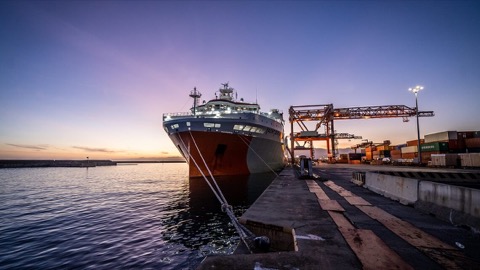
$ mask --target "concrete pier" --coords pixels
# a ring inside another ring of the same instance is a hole
[[[252,269],[256,266],[268,269],[477,269],[480,264],[480,235],[474,229],[443,221],[414,207],[410,204],[405,205],[352,182],[352,173],[358,171],[368,171],[361,166],[333,165],[320,165],[314,167],[314,172],[320,179],[299,180],[293,168],[286,168],[272,183],[239,220],[257,235],[267,235],[271,241],[271,249],[269,253],[241,254],[208,257],[197,269]],[[370,170],[378,168],[369,165]]]

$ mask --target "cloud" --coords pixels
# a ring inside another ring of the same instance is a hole
[[[47,150],[48,148],[48,146],[46,145],[33,145],[17,144],[13,144],[7,143],[7,145],[19,148],[29,149],[36,150]]]
[[[118,151],[112,150],[104,148],[98,148],[86,147],[76,146],[72,146],[72,148],[79,149],[88,152],[93,152],[110,153],[115,153],[120,151]]]

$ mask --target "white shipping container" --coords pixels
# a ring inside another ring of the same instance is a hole
[[[401,152],[402,154],[406,153],[404,154],[410,153],[414,153],[418,152],[418,147],[416,146],[405,146],[407,147],[403,147],[401,148]]]
[[[431,157],[431,165],[434,166],[456,166],[457,164],[458,154],[432,154]]]
[[[438,142],[453,140],[457,140],[458,138],[457,134],[458,135],[457,131],[446,131],[442,132],[425,135],[424,137],[425,143]]]
[[[480,153],[469,153],[463,154],[459,154],[459,156],[461,160],[461,166],[464,167],[480,167]]]

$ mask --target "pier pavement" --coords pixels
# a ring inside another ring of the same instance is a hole
[[[352,172],[369,168],[344,165],[321,165],[314,167],[315,172],[321,178],[313,180],[299,180],[293,168],[287,166],[240,219],[248,227],[258,235],[262,233],[268,234],[272,242],[272,250],[266,253],[240,254],[207,257],[197,269],[255,269],[293,269],[480,269],[480,235],[468,228],[448,223],[416,209],[386,198],[351,182]]]

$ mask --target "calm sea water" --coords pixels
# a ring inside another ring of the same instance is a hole
[[[190,269],[194,269],[207,255],[230,253],[235,249],[239,239],[226,214],[221,212],[220,205],[206,183],[202,178],[188,178],[187,164],[139,164],[89,168],[44,168],[0,169],[0,269],[7,269]],[[271,173],[241,177],[218,178],[219,186],[239,217],[275,178]]]

